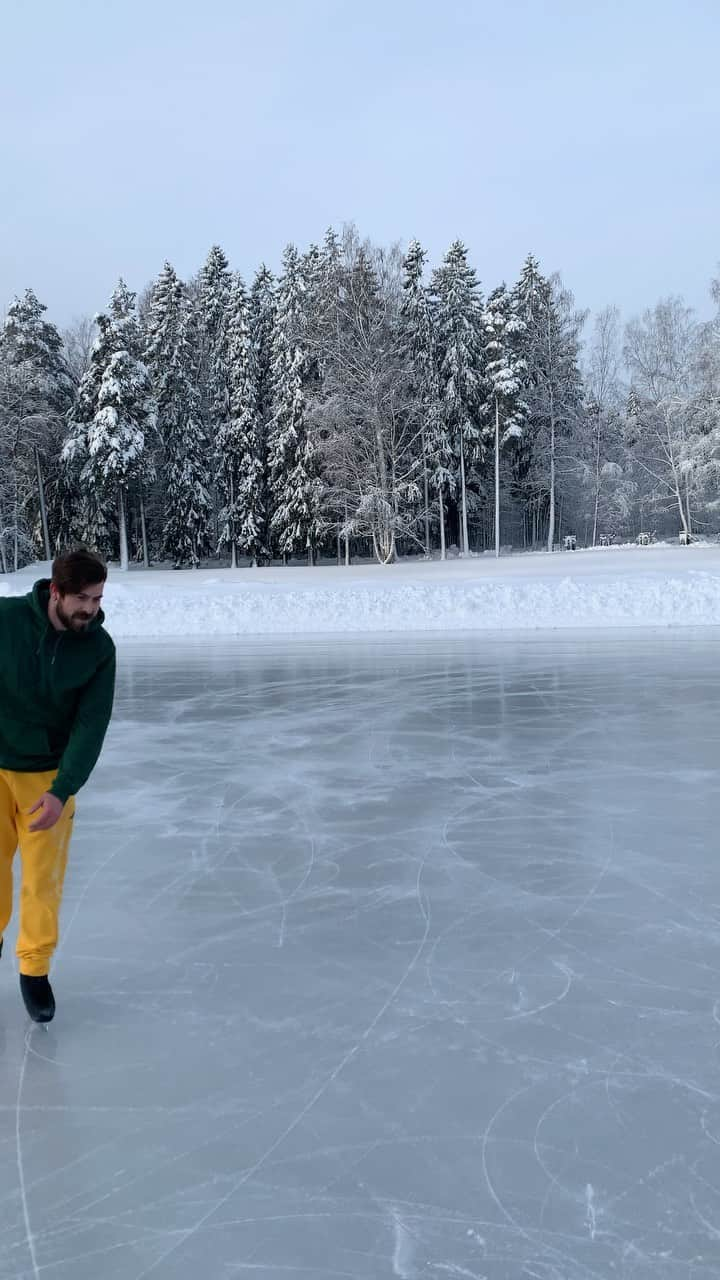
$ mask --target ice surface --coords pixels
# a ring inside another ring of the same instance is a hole
[[[123,647],[117,712],[101,765],[80,800],[55,981],[59,1013],[49,1030],[28,1027],[16,988],[10,931],[0,966],[0,1280],[222,1280],[226,1277],[474,1280],[715,1280],[720,1270],[720,876],[717,845],[720,669],[713,635],[617,633],[590,636],[444,637],[228,642],[199,647]]]

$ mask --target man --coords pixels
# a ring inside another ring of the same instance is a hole
[[[58,919],[77,793],[87,780],[99,757],[112,709],[115,674],[115,646],[102,626],[104,616],[100,607],[107,571],[99,556],[81,548],[58,557],[52,565],[52,580],[40,580],[27,596],[0,598],[0,941],[11,916],[13,895],[12,862],[19,846],[22,870],[19,931],[17,947],[21,991],[29,1016],[37,1022],[50,1022],[56,1005],[48,975],[58,936]]]

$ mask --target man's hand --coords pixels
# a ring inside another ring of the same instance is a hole
[[[61,800],[49,792],[44,792],[29,811],[30,816],[39,811],[39,817],[28,827],[31,832],[51,829],[61,816],[64,806]]]

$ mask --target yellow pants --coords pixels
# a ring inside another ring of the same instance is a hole
[[[38,815],[30,816],[28,811],[53,782],[57,771],[35,773],[0,770],[0,939],[4,933],[12,913],[13,891],[12,865],[16,849],[20,849],[22,872],[19,931],[17,953],[21,973],[34,976],[47,975],[58,938],[58,920],[75,806],[74,797],[68,800],[57,823],[48,830],[32,832],[28,829]]]

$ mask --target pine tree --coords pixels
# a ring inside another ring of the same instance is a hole
[[[155,428],[156,407],[152,397],[148,370],[141,357],[142,338],[135,308],[135,296],[121,280],[112,296],[107,315],[97,317],[99,335],[88,373],[81,383],[66,454],[70,461],[82,456],[81,480],[99,496],[103,510],[111,499],[116,505],[121,569],[128,569],[127,498],[131,484],[141,479],[148,469],[146,445]]]
[[[265,554],[265,526],[263,461],[252,344],[249,329],[249,310],[243,282],[238,274],[234,280],[230,303],[228,329],[229,419],[218,431],[217,448],[219,467],[219,486],[223,504],[221,509],[219,546],[229,546],[231,553],[231,567],[236,568],[238,551],[249,556],[254,564]]]
[[[178,566],[189,564],[194,568],[199,567],[200,557],[209,550],[209,531],[211,503],[205,482],[207,467],[198,393],[190,383],[181,401],[182,410],[174,420],[167,419],[164,443],[164,474],[167,491],[166,513],[163,530],[163,552]],[[190,322],[184,314],[180,334],[180,349],[192,350],[189,334]]]
[[[536,260],[529,255],[514,294],[517,313],[525,326],[520,348],[527,367],[525,397],[528,403],[534,459],[540,454],[545,475],[544,488],[548,496],[548,551],[553,550],[555,540],[558,452],[562,441],[568,437],[582,413],[583,391],[579,365],[579,336],[584,317],[575,312],[572,296],[562,286],[557,276],[547,280],[540,273]]]
[[[264,518],[264,538],[266,545],[265,554],[269,556],[269,516],[271,501],[268,455],[268,440],[273,408],[273,350],[277,303],[275,278],[272,272],[263,264],[257,272],[252,286],[249,303],[249,328],[252,352],[252,365],[259,454],[262,466],[262,483],[260,503]]]
[[[211,249],[198,277],[197,302],[198,380],[201,416],[205,439],[205,449],[209,461],[216,457],[219,433],[226,431],[230,418],[230,391],[228,357],[228,332],[232,284],[232,276],[226,255],[216,244]],[[221,498],[213,478],[211,498],[214,522],[217,528]]]
[[[350,534],[371,540],[377,560],[384,565],[394,561],[400,539],[413,536],[421,493],[420,476],[417,465],[418,415],[412,388],[412,366],[401,332],[402,261],[396,248],[387,253],[360,242],[354,228],[347,228],[343,244],[343,273],[338,295],[337,318],[325,350],[321,399],[312,406],[313,423],[322,453],[327,488],[325,501],[340,521],[340,534],[347,539]]]
[[[444,497],[454,487],[451,468],[451,451],[440,400],[440,393],[430,301],[423,283],[423,275],[427,254],[417,240],[412,240],[404,261],[403,297],[401,308],[401,329],[404,347],[412,367],[412,390],[420,420],[421,467],[423,480],[425,551],[426,558],[430,555],[429,489],[433,490],[438,498],[441,551],[441,559],[445,560],[445,530]]]
[[[458,462],[462,519],[462,553],[469,554],[468,517],[468,473],[483,454],[483,443],[487,428],[487,392],[483,378],[482,313],[482,299],[474,270],[469,266],[466,246],[459,240],[452,244],[442,264],[433,274],[432,282],[434,323],[437,336],[438,364],[441,400],[448,435]]]
[[[273,351],[273,341],[276,313],[276,293],[274,276],[266,266],[262,265],[255,277],[251,291],[249,307],[249,329],[253,352],[256,407],[262,427],[266,428],[272,413],[273,385],[272,373]]]
[[[0,470],[4,481],[0,495],[0,548],[5,563],[5,540],[12,546],[14,568],[18,567],[22,552],[32,553],[32,541],[39,542],[49,559],[58,530],[54,496],[57,474],[57,462],[64,429],[64,416],[72,400],[73,383],[64,358],[61,339],[56,327],[44,319],[46,308],[29,288],[22,298],[14,300],[0,329]]]
[[[342,248],[337,235],[333,229],[329,228],[325,235],[319,261],[317,290],[318,298],[318,315],[320,319],[321,346],[320,353],[321,374],[323,362],[322,347],[326,347],[332,340],[337,338],[338,327],[340,323],[345,292],[345,272],[342,257]]]
[[[306,362],[301,343],[304,325],[303,297],[304,289],[297,250],[290,244],[284,254],[273,348],[273,416],[270,424],[268,445],[271,494],[273,505],[270,527],[282,558],[302,549],[307,551],[309,562],[313,564],[315,548],[324,528],[320,514],[321,490],[314,447],[307,428],[305,395],[303,389]]]
[[[200,275],[198,297],[201,352],[200,382],[203,413],[208,440],[212,448],[219,428],[229,420],[228,330],[232,285],[232,278],[227,257],[219,246],[212,246]]]
[[[330,352],[338,348],[340,330],[343,320],[345,273],[341,244],[333,228],[328,228],[318,254],[312,285],[312,309],[309,325],[309,341],[314,357],[314,367],[316,371],[315,406],[325,399],[325,386],[330,360]],[[331,497],[333,486],[328,475],[323,470],[323,515],[328,527],[335,526],[338,564],[343,560],[346,566],[350,566],[349,510],[346,491],[339,506],[336,499],[334,506]],[[325,455],[322,446],[317,452],[323,463]]]
[[[532,526],[530,540],[534,545],[537,540],[536,534],[539,523],[541,495],[536,485],[537,457],[539,450],[538,425],[529,411],[522,436],[517,440],[511,456],[512,487],[515,498],[522,506],[525,518]],[[525,362],[524,393],[526,401],[530,402],[532,375],[532,356],[530,336],[527,326],[527,316],[535,313],[542,291],[546,286],[538,261],[532,254],[528,254],[522,268],[520,277],[512,292],[515,311],[526,326],[519,343],[520,353]]]
[[[117,509],[96,475],[90,479],[85,470],[89,463],[88,435],[97,407],[99,390],[104,370],[108,365],[114,350],[112,326],[108,314],[95,316],[95,338],[92,346],[89,365],[78,386],[74,403],[68,417],[68,428],[61,455],[63,474],[61,482],[62,520],[62,536],[65,546],[78,540],[108,558],[115,553],[117,530]],[[76,492],[78,501],[73,511],[72,496]]]
[[[206,467],[203,451],[203,435],[194,376],[194,355],[191,337],[191,313],[187,292],[170,264],[166,263],[152,291],[147,324],[146,358],[157,408],[157,421],[162,457],[163,522],[162,553],[179,566],[188,563],[196,568],[208,545],[210,500],[205,483]]]
[[[520,343],[525,327],[517,314],[514,299],[503,283],[490,294],[483,312],[483,325],[485,345],[485,376],[492,402],[494,420],[495,488],[495,555],[500,556],[500,461],[502,449],[509,441],[521,440],[528,406],[523,398],[523,386],[526,366],[520,351]]]

